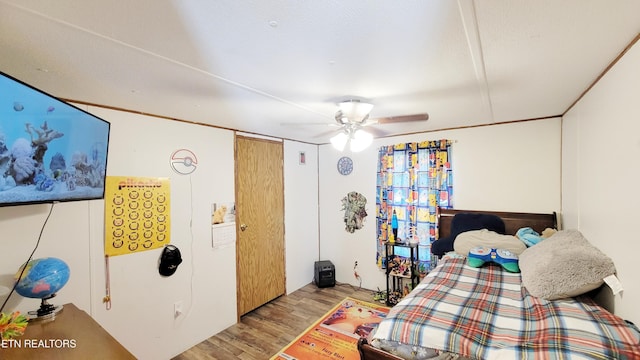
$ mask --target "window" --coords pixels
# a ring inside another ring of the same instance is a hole
[[[377,263],[380,268],[385,268],[386,264],[384,244],[392,234],[392,222],[394,210],[397,218],[397,241],[419,243],[419,270],[423,275],[436,265],[431,255],[431,243],[435,240],[438,208],[451,208],[453,204],[453,197],[451,157],[451,140],[437,140],[384,146],[379,149],[379,159],[377,169],[376,208],[377,232]],[[395,254],[408,257],[408,248],[396,247]]]

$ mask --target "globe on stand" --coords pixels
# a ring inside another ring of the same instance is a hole
[[[23,297],[41,299],[41,307],[36,311],[29,311],[30,319],[42,319],[54,317],[56,313],[62,310],[62,306],[55,306],[47,302],[52,298],[55,297],[57,292],[67,284],[70,274],[69,266],[59,258],[47,257],[49,258],[34,259],[21,266],[16,274],[15,278],[17,282],[15,290]]]

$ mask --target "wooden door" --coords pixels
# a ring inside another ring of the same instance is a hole
[[[238,314],[241,316],[285,293],[284,211],[283,156],[283,143],[266,140],[236,136],[236,200],[237,252],[237,280]]]

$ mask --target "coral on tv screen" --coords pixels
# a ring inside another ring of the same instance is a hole
[[[99,199],[104,197],[105,180],[110,126],[108,122],[52,96],[6,74],[0,72],[0,206],[80,200]]]

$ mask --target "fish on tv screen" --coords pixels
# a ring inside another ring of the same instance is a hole
[[[0,206],[98,199],[104,198],[105,181],[110,127],[110,123],[79,108],[58,99],[0,71]]]

